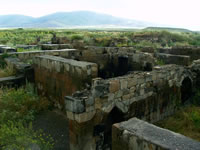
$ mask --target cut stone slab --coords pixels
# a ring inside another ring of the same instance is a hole
[[[200,142],[198,142],[182,135],[162,128],[160,128],[154,125],[138,119],[137,118],[133,118],[129,120],[121,123],[114,124],[113,127],[113,133],[112,138],[113,146],[113,150],[118,150],[120,147],[120,143],[122,146],[125,142],[128,145],[122,149],[124,150],[130,150],[134,149],[141,150],[154,150],[158,149],[167,150],[199,150],[200,148]]]

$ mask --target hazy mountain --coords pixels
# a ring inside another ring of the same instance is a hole
[[[166,30],[164,31],[177,32],[192,32],[192,31],[188,29],[180,28],[166,27],[149,27],[145,28],[145,30],[154,31],[154,30],[157,31],[162,30],[160,31]]]
[[[101,14],[93,12],[87,11],[76,11],[74,12],[60,12],[41,17],[37,18],[29,17],[30,16],[16,15],[8,15],[0,16],[0,27],[34,27],[45,27],[43,28],[50,27],[65,27],[84,26],[106,26],[111,25],[115,26],[142,27],[152,26],[153,24],[146,22],[134,20],[120,18],[105,14]]]
[[[35,20],[33,17],[26,16],[22,15],[3,15],[1,16],[0,14],[0,27],[21,27],[26,26]]]

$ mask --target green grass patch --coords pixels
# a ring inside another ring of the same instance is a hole
[[[179,133],[196,140],[200,141],[200,106],[188,106],[184,108],[182,108],[178,111],[172,116],[162,121],[157,122],[156,125],[160,127],[168,129],[175,132]]]
[[[5,77],[11,76],[15,74],[15,72],[13,71],[14,70],[7,66],[4,68],[0,68],[0,78]]]
[[[50,135],[46,135],[41,131],[35,131],[32,129],[32,125],[31,122],[28,126],[21,122],[17,122],[9,121],[6,123],[1,125],[0,128],[0,148],[3,150],[14,150],[12,149],[18,150],[33,149],[33,147],[38,147],[42,150],[49,150],[53,148],[53,140],[51,136]]]
[[[0,92],[0,145],[0,149],[12,150],[14,149],[18,150],[29,149],[31,145],[32,146],[38,146],[43,150],[49,150],[53,148],[53,141],[51,137],[52,136],[43,135],[45,134],[41,131],[34,131],[32,128],[31,122],[33,121],[38,113],[49,108],[50,104],[49,102],[46,98],[40,97],[36,94],[34,89],[32,85],[27,83],[26,87],[21,88],[17,89],[1,89]]]

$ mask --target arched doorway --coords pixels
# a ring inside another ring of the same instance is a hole
[[[98,140],[99,139],[96,144],[96,150],[103,150],[112,149],[112,126],[113,124],[121,122],[125,120],[124,117],[124,115],[122,111],[121,111],[116,107],[114,107],[110,113],[108,115],[103,123],[96,126],[95,125],[94,132],[95,130],[94,136],[98,136]]]
[[[187,77],[182,81],[181,90],[181,103],[184,104],[185,104],[185,102],[189,100],[191,98],[192,94],[192,82],[190,78],[188,77]]]

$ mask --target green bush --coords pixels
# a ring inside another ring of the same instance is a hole
[[[46,135],[41,131],[36,131],[36,132],[32,129],[32,125],[30,122],[29,126],[24,125],[22,122],[17,122],[9,121],[6,123],[1,125],[0,128],[0,148],[3,150],[13,150],[13,149],[17,150],[21,150],[30,149],[32,145],[37,146],[42,150],[48,150],[52,149],[54,144],[53,140],[50,135]]]
[[[31,90],[31,86],[27,86],[24,90],[24,88],[14,89],[7,89],[0,92],[1,93],[0,96],[0,123],[3,123],[8,121],[9,120],[13,120],[17,121],[18,120],[22,120],[27,122],[32,121],[37,113],[43,109],[45,109],[49,106],[49,102],[44,98],[39,98],[34,92],[32,88]]]
[[[199,111],[195,110],[197,111],[193,111],[190,113],[190,117],[193,122],[195,126],[195,127],[200,128],[200,111]]]
[[[15,149],[18,150],[24,150],[29,148],[29,146],[33,145],[38,146],[43,150],[48,150],[52,149],[53,145],[53,139],[49,136],[44,135],[42,131],[34,131],[32,128],[31,121],[33,121],[37,113],[38,113],[42,110],[48,109],[49,105],[50,105],[47,99],[39,97],[35,92],[34,88],[31,84],[27,84],[24,88],[14,89],[1,89],[0,92],[0,149],[11,150]]]
[[[165,65],[165,62],[163,60],[159,59],[157,59],[156,64],[160,66]]]
[[[72,35],[71,38],[72,42],[74,40],[83,40],[83,35],[82,35],[74,34],[76,35]]]
[[[5,68],[6,64],[7,65],[5,61],[5,58],[8,58],[10,56],[6,53],[1,55],[0,56],[0,68]]]

